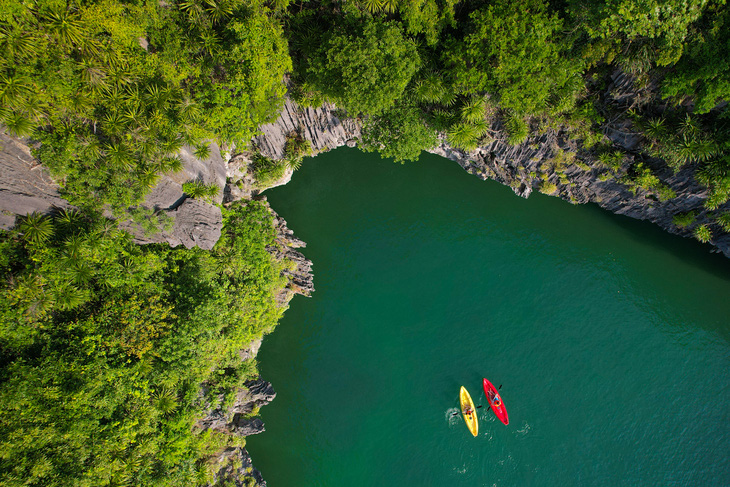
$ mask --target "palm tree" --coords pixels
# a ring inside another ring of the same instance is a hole
[[[106,84],[107,74],[105,70],[92,61],[87,59],[83,59],[82,62],[81,77],[83,81],[92,87],[92,89],[103,88]]]
[[[447,90],[443,82],[441,77],[434,73],[430,73],[422,79],[416,82],[413,91],[413,93],[417,101],[425,103],[437,103],[442,101]]]
[[[717,223],[722,227],[725,232],[730,232],[730,212],[725,212],[721,214],[716,218]]]
[[[392,13],[396,12],[398,5],[398,0],[382,0],[382,10],[388,13]]]
[[[54,224],[65,234],[72,234],[80,232],[85,228],[87,221],[81,213],[73,209],[62,209],[54,220]]]
[[[362,4],[363,8],[371,13],[375,13],[380,11],[383,7],[383,0],[362,0]]]
[[[485,120],[485,101],[484,97],[478,96],[474,96],[464,102],[460,110],[462,120],[474,123]]]
[[[79,44],[83,41],[84,27],[83,23],[77,15],[64,8],[58,8],[47,13],[42,19],[45,23],[46,28],[60,45],[69,48],[75,44]]]
[[[712,238],[712,232],[707,224],[704,224],[697,227],[694,231],[694,237],[701,242],[705,243],[709,242]]]
[[[200,4],[199,0],[184,0],[178,3],[179,9],[187,14],[188,19],[192,25],[202,25],[207,20],[204,9]]]
[[[235,1],[229,0],[205,0],[205,10],[214,24],[219,24],[232,15],[234,7]]]
[[[204,160],[210,158],[211,154],[211,149],[209,144],[201,143],[195,147],[194,154],[197,159]]]
[[[111,143],[106,146],[105,149],[107,159],[111,162],[113,167],[126,170],[130,170],[134,167],[135,163],[132,155],[124,144],[120,142],[121,143]]]
[[[516,113],[512,112],[508,114],[508,116],[505,125],[508,135],[508,142],[512,145],[518,145],[526,141],[529,135],[529,128],[525,120]]]
[[[64,283],[54,289],[53,297],[56,304],[60,309],[66,311],[71,310],[79,306],[88,300],[88,292],[79,288],[72,284]]]
[[[124,131],[126,127],[125,118],[121,115],[115,110],[106,114],[102,121],[102,127],[108,135],[120,135]]]
[[[650,139],[652,145],[654,145],[665,139],[667,134],[665,119],[662,117],[650,119],[643,124],[643,131],[644,135]]]
[[[478,146],[479,140],[486,133],[487,129],[486,122],[477,123],[459,122],[451,127],[447,133],[447,138],[450,143],[459,148],[469,151],[474,150]]]
[[[2,27],[0,30],[0,43],[5,48],[4,57],[7,59],[14,59],[35,58],[39,52],[40,46],[39,40],[34,33],[18,29],[12,29],[9,27]]]
[[[164,415],[169,415],[177,408],[178,404],[177,395],[174,390],[173,390],[166,387],[154,392],[152,396],[155,409]]]
[[[52,220],[46,216],[39,214],[41,213],[34,212],[26,217],[20,225],[19,228],[24,240],[33,244],[40,244],[49,240],[52,235],[54,230]]]
[[[23,98],[32,92],[32,87],[28,80],[22,76],[16,73],[12,74],[6,73],[0,73],[0,105],[4,105],[14,107]]]
[[[15,110],[4,117],[3,122],[8,131],[12,134],[18,137],[26,137],[30,135],[35,127],[30,117],[25,114]]]

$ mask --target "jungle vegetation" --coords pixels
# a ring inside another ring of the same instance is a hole
[[[238,360],[238,349],[273,328],[281,312],[274,296],[283,288],[282,267],[265,249],[274,243],[271,216],[261,203],[252,202],[226,209],[223,236],[212,252],[136,244],[101,212],[128,219],[162,174],[181,169],[178,151],[187,144],[200,159],[210,156],[210,142],[244,150],[259,126],[277,116],[287,90],[299,103],[315,105],[328,100],[363,122],[362,147],[399,161],[414,160],[442,134],[452,146],[469,150],[489,141],[500,126],[511,144],[523,143],[533,131],[554,128],[578,140],[608,171],[634,191],[647,190],[666,200],[675,197],[655,173],[692,170],[698,182],[709,189],[704,211],[712,213],[715,225],[698,224],[695,212],[675,216],[677,228],[686,228],[703,242],[730,228],[730,10],[723,0],[489,0],[0,0],[0,126],[9,133],[27,138],[37,158],[49,168],[65,196],[79,210],[28,216],[0,238],[0,484],[10,486],[199,485],[211,480],[207,457],[234,440],[193,428],[205,409],[255,374],[255,364]],[[625,109],[644,145],[635,164],[627,168],[627,156],[606,141],[600,127],[610,115],[600,101],[611,75],[618,70],[629,73],[650,96]],[[256,158],[253,169],[261,182],[298,166],[311,148],[295,133],[289,138],[285,163]],[[184,188],[189,197],[213,198],[216,190],[191,180]],[[539,190],[551,194],[558,190],[555,182],[543,181]]]
[[[235,389],[256,374],[255,362],[240,360],[239,351],[274,328],[283,310],[275,301],[287,280],[280,275],[287,263],[276,261],[266,248],[276,244],[271,212],[262,202],[250,202],[225,209],[223,235],[212,251],[133,244],[130,234],[120,231],[113,220],[66,210],[52,216],[28,215],[15,230],[0,237],[0,271],[2,275],[0,312],[0,484],[5,486],[198,485],[209,481],[213,472],[206,459],[236,440],[222,433],[196,431],[195,423],[208,411],[231,399]]]

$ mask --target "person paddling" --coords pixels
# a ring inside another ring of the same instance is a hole
[[[467,407],[462,413],[466,415],[470,415],[474,412],[470,409],[472,408]],[[452,413],[452,416],[457,416],[459,415],[459,411],[456,411]],[[482,405],[478,405],[477,407],[476,405],[476,409],[483,407]]]

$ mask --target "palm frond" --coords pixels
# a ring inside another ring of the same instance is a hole
[[[23,239],[34,244],[40,244],[50,239],[53,234],[53,223],[49,217],[39,214],[41,213],[34,212],[26,217],[20,225],[19,229],[23,235]]]

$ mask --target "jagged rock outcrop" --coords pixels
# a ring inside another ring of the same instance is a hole
[[[283,185],[289,182],[295,170],[288,166],[281,177],[263,187],[259,186],[251,171],[253,156],[257,154],[273,160],[282,160],[287,156],[286,152],[287,140],[294,137],[309,141],[313,155],[345,145],[354,147],[361,134],[361,125],[358,120],[343,117],[343,112],[328,102],[319,108],[301,107],[288,97],[277,120],[260,127],[260,134],[251,141],[251,151],[246,150],[233,155],[228,164],[228,177],[230,182],[225,189],[225,201],[234,201],[238,199],[251,199],[266,189]]]
[[[276,395],[272,385],[262,379],[246,382],[245,387],[238,390],[233,405],[227,408],[222,405],[213,409],[203,418],[196,423],[196,427],[202,431],[211,430],[238,436],[248,436],[260,433],[265,430],[261,419],[252,415],[258,408],[271,402]],[[223,396],[219,396],[218,402],[223,403]]]
[[[260,127],[261,134],[253,139],[252,143],[258,152],[267,157],[278,160],[284,158],[287,137],[293,134],[298,134],[303,138],[310,141],[313,149],[317,153],[333,149],[345,145],[354,147],[361,134],[361,125],[358,120],[345,117],[343,112],[330,103],[325,103],[320,108],[302,107],[298,106],[293,100],[287,98],[279,118],[274,122]]]
[[[707,195],[706,189],[694,182],[691,169],[686,169],[676,174],[662,174],[662,180],[677,193],[677,197],[662,202],[650,191],[637,189],[635,193],[614,178],[601,179],[608,172],[599,166],[589,153],[578,152],[575,162],[583,166],[571,163],[559,174],[555,172],[545,173],[545,165],[559,156],[559,151],[572,151],[572,142],[559,133],[550,133],[539,137],[532,137],[519,146],[511,146],[502,140],[495,140],[489,145],[468,153],[454,149],[443,143],[431,152],[458,162],[463,169],[483,179],[493,179],[509,186],[520,196],[527,197],[545,182],[553,184],[556,188],[550,193],[573,203],[594,203],[614,213],[653,222],[672,233],[690,236],[689,232],[677,228],[673,222],[673,215],[683,212],[697,211],[700,221],[706,213],[702,205]],[[711,242],[726,255],[730,257],[730,239],[726,234]]]
[[[266,483],[263,478],[260,472],[253,467],[252,461],[250,456],[245,448],[235,447],[224,449],[218,456],[211,460],[211,463],[218,468],[211,485],[224,485],[238,487],[266,487]]]
[[[306,243],[294,235],[293,231],[288,228],[285,220],[272,211],[274,218],[274,222],[277,232],[276,245],[268,249],[277,260],[285,260],[290,262],[290,267],[281,273],[287,278],[289,283],[285,289],[277,298],[277,302],[281,305],[287,304],[294,294],[298,294],[309,297],[314,290],[312,267],[312,262],[296,249],[305,247]]]
[[[649,157],[641,152],[641,138],[631,130],[631,123],[625,115],[633,100],[645,95],[634,88],[632,78],[622,73],[615,73],[606,91],[606,106],[614,109],[619,108],[619,115],[612,118],[601,128],[616,148],[624,152],[625,161],[622,169],[614,172],[602,166],[591,151],[583,150],[577,141],[569,139],[564,132],[548,131],[543,135],[529,137],[527,141],[516,146],[509,145],[499,123],[492,124],[491,131],[494,137],[491,143],[468,153],[451,147],[443,142],[431,152],[455,161],[467,171],[483,179],[489,178],[510,186],[519,196],[528,197],[534,189],[549,187],[548,193],[574,203],[594,203],[611,212],[653,222],[668,232],[688,237],[692,236],[690,230],[677,227],[672,219],[677,213],[695,212],[697,224],[709,224],[716,236],[710,243],[719,251],[730,257],[730,235],[724,232],[709,217],[703,204],[709,192],[694,179],[694,168],[687,167],[675,174],[660,160]],[[621,181],[629,165],[638,159],[649,166],[662,182],[676,193],[675,197],[663,200],[652,191],[638,187],[631,188]],[[721,210],[730,209],[730,204],[724,204]]]

